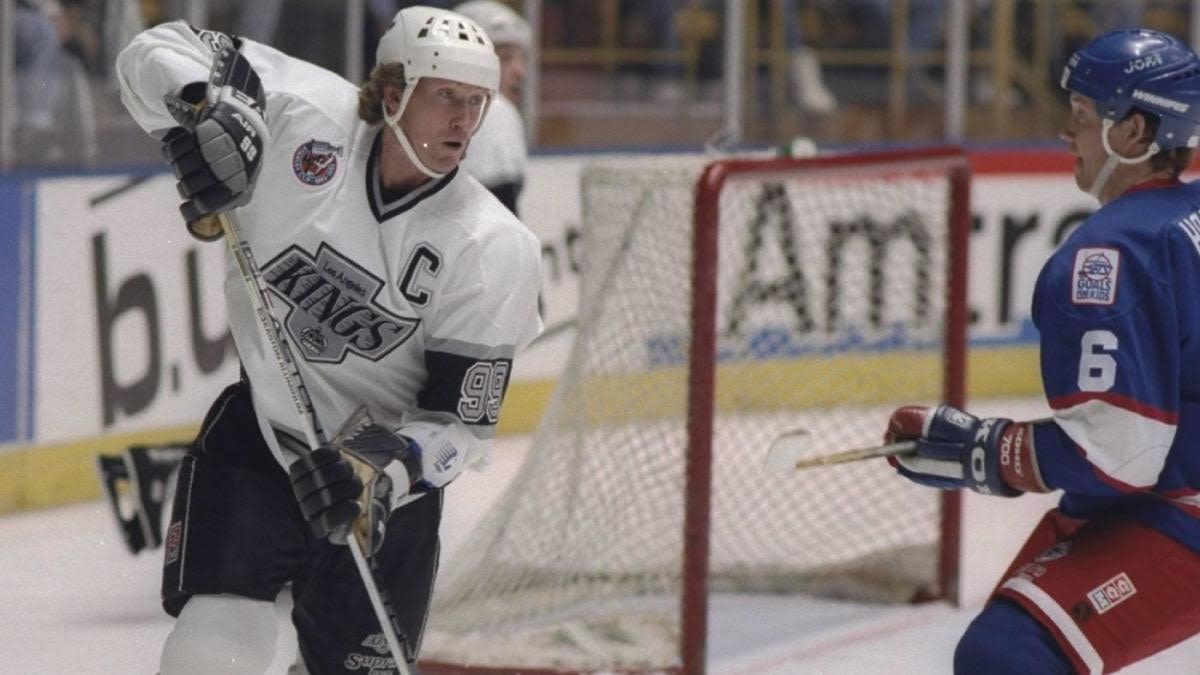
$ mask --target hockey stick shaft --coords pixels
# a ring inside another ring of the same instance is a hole
[[[909,454],[916,450],[916,441],[903,441],[884,445],[846,450],[827,455],[796,461],[794,467],[797,471],[815,467],[835,465],[875,458]]]
[[[269,343],[276,362],[287,385],[295,408],[302,421],[303,430],[310,449],[314,449],[325,443],[327,438],[315,413],[314,407],[288,340],[276,318],[273,305],[252,251],[241,239],[230,218],[224,213],[217,215],[224,232],[225,239],[238,267],[252,304],[252,308]]]
[[[325,442],[326,436],[320,424],[288,339],[274,312],[269,293],[249,245],[242,241],[235,225],[227,214],[217,214],[228,247],[240,271],[255,314],[268,341],[280,372],[287,385],[297,412],[301,419],[304,433],[310,449],[315,449]],[[347,544],[400,675],[410,675],[406,654],[396,629],[395,614],[376,582],[375,577],[357,536],[350,534]]]
[[[782,434],[772,441],[765,459],[765,467],[771,472],[794,472],[816,467],[828,466],[874,458],[913,453],[916,449],[916,441],[904,441],[877,446],[851,449],[824,455],[812,456],[811,448],[814,442],[813,435],[807,430],[797,429]]]
[[[813,434],[803,429],[797,429],[780,434],[772,441],[764,461],[765,468],[771,472],[783,472],[802,471],[810,468],[829,466],[868,459],[913,454],[917,449],[917,440],[906,440],[875,446],[851,449],[824,455],[812,456],[810,450],[813,443]],[[1030,422],[1034,424],[1048,421],[1053,418],[1040,418]]]

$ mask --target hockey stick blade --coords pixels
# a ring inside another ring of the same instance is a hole
[[[913,453],[916,448],[916,441],[905,441],[870,447],[852,449],[814,457],[808,457],[813,440],[811,433],[805,430],[797,430],[783,433],[770,444],[764,465],[767,470],[777,473],[799,471],[815,467],[828,466],[867,459]]]

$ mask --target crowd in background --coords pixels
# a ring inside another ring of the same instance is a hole
[[[759,0],[751,3],[749,34],[754,46],[748,70],[748,143],[775,144],[800,134],[824,143],[882,143],[940,138],[946,0]],[[699,147],[720,125],[723,0],[543,0],[538,35],[540,53],[538,115],[531,147],[582,148],[661,145]],[[187,15],[186,0],[16,0],[14,104],[6,102],[12,140],[10,167],[134,165],[155,162],[157,149],[137,132],[121,110],[111,76],[116,53],[141,27]],[[1188,37],[1192,0],[1025,0],[1000,3],[970,0],[971,113],[980,122],[969,125],[968,138],[1040,141],[1053,138],[1055,121],[1037,119],[1034,102],[1057,93],[1055,81],[1065,55],[1100,30],[1138,23]],[[207,27],[240,34],[344,73],[346,4],[334,0],[209,0]],[[1011,46],[1019,75],[998,92],[989,71],[997,56],[989,55],[997,25],[994,8],[1011,8]],[[446,0],[367,0],[363,45],[373,45],[399,8],[412,4],[452,7]],[[894,12],[905,6],[908,62],[903,65],[903,90],[891,85]],[[1037,35],[1048,35],[1054,48],[1039,51],[1032,42]],[[982,113],[990,106],[1008,108],[1000,115]],[[368,73],[374,53],[365,48],[364,63]],[[523,0],[505,2],[520,12]]]

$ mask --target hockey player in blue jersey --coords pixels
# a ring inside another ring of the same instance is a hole
[[[948,406],[899,408],[890,419],[886,440],[917,439],[916,454],[890,460],[906,478],[930,486],[1011,497],[1027,492],[1063,491],[1059,506],[1046,514],[1000,581],[987,605],[962,636],[954,656],[955,673],[1110,673],[1200,633],[1200,185],[1179,181],[1200,141],[1200,59],[1183,43],[1158,31],[1125,29],[1099,36],[1071,57],[1060,80],[1070,97],[1070,115],[1061,136],[1074,158],[1076,184],[1097,198],[1101,207],[1065,240],[1043,267],[1035,288],[1031,314],[1040,334],[1042,380],[1053,418],[1023,422],[1000,418],[980,419]]]

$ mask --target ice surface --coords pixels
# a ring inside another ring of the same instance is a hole
[[[160,551],[133,557],[126,552],[105,503],[96,502],[0,518],[0,672],[26,675],[71,673],[128,675],[156,673],[159,649],[172,624],[158,604]],[[709,637],[710,673],[717,675],[771,675],[825,673],[948,675],[954,645],[977,608],[956,609],[940,603],[915,607],[879,607],[793,598],[746,596],[716,596],[711,604]],[[489,506],[519,465],[521,445],[508,440],[499,442],[494,463],[484,473],[467,472],[448,493],[444,537],[447,556],[460,546],[472,522]],[[1200,672],[1200,639],[1194,639],[1123,672],[1136,674]],[[279,654],[271,673],[284,673],[295,652],[287,628],[280,632]],[[287,600],[280,602],[280,617],[286,616]]]

